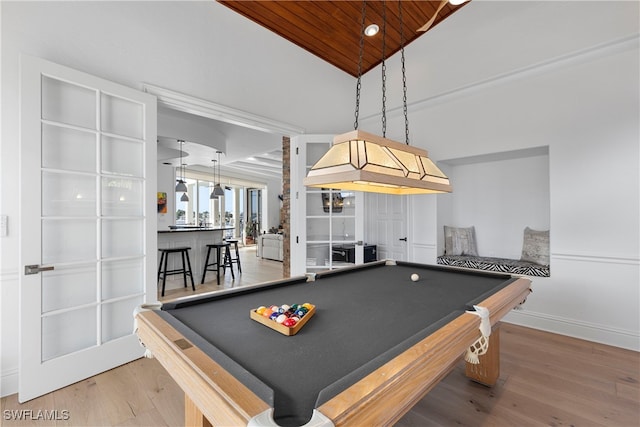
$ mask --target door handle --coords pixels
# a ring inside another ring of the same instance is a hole
[[[407,242],[407,237],[403,237],[405,238],[400,238],[399,241],[402,241]]]
[[[50,266],[30,265],[26,265],[25,268],[25,275],[31,275],[36,274],[40,272],[46,271],[50,271],[54,270],[54,266]]]

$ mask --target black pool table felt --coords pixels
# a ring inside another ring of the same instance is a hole
[[[458,316],[464,311],[511,282],[509,276],[466,273],[439,268],[414,267],[409,264],[393,266],[380,265],[327,276],[313,282],[271,287],[267,290],[257,290],[246,293],[239,292],[229,296],[202,298],[201,301],[214,300],[213,304],[201,303],[179,308],[164,307],[172,316],[163,316],[187,338],[211,356],[274,408],[276,421],[283,426],[302,425],[310,419],[313,409]],[[285,336],[250,319],[248,310],[261,306],[301,303],[310,302],[316,306],[316,315],[294,336]],[[410,280],[411,273],[418,273],[421,277],[416,283]]]

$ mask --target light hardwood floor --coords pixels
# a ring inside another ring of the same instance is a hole
[[[593,426],[640,427],[640,353],[503,323],[501,339],[501,375],[497,386],[490,388],[471,382],[465,377],[463,362],[397,423],[400,427],[461,426]],[[182,426],[184,411],[183,392],[155,359],[140,359],[20,405],[15,394],[1,399],[2,426]],[[232,281],[230,275],[218,287],[214,280],[195,287],[197,292],[205,292],[281,278],[282,263],[255,258],[255,249],[248,248],[242,252],[243,274]],[[16,413],[36,415],[43,410],[57,410],[60,419],[67,410],[70,418],[56,421],[18,421],[10,418]],[[189,289],[167,292],[166,300],[194,293]]]

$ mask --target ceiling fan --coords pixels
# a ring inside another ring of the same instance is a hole
[[[419,31],[424,32],[428,30],[435,21],[438,15],[438,14],[444,6],[448,3],[452,4],[453,5],[460,5],[470,0],[442,0],[437,9],[435,13],[428,22],[421,27],[416,31]]]

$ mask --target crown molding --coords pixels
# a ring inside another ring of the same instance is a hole
[[[496,86],[527,78],[582,63],[587,62],[610,55],[639,48],[640,42],[640,34],[635,34],[578,50],[543,61],[519,68],[481,80],[436,94],[408,104],[410,112],[419,111],[463,97]],[[387,116],[403,114],[403,106],[387,109]],[[380,117],[380,112],[361,118],[361,122]]]
[[[306,133],[304,129],[293,125],[243,111],[177,92],[146,83],[142,83],[142,90],[147,93],[156,96],[158,105],[175,110],[215,120],[268,133],[290,136],[297,135]]]

